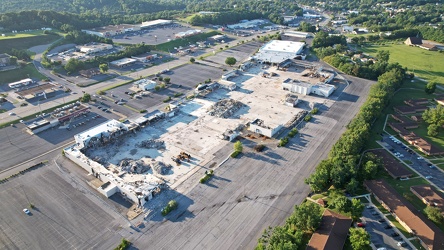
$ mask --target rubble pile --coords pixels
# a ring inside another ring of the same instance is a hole
[[[160,149],[165,149],[165,142],[163,140],[153,139],[148,139],[150,140],[146,140],[142,141],[136,145],[137,147],[144,148],[154,148],[159,150]]]
[[[149,170],[150,168],[150,166],[143,161],[141,160],[134,160],[126,158],[122,160],[121,159],[119,166],[120,170],[128,173],[139,174],[143,173]]]
[[[224,99],[219,101],[212,106],[208,112],[209,115],[214,116],[221,118],[227,118],[231,116],[244,105],[240,102],[232,99]]]
[[[308,111],[304,110],[302,111],[301,111],[294,116],[293,116],[291,120],[288,121],[285,125],[285,127],[290,128],[291,128],[298,124],[304,118],[307,113],[308,115]]]
[[[152,164],[151,162],[151,167],[156,174],[164,175],[168,174],[170,169],[173,166],[169,165],[166,165],[162,162],[153,160]]]

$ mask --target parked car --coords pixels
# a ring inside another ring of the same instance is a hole
[[[399,234],[395,232],[394,231],[391,235],[392,237],[396,237],[400,235]]]
[[[387,224],[384,228],[385,229],[391,229],[392,227],[392,226]]]
[[[361,227],[365,227],[365,223],[361,222],[360,222],[356,224],[358,225],[356,226]]]
[[[378,222],[382,222],[381,223],[386,221],[384,220],[386,219],[382,218],[378,220]]]
[[[23,212],[28,215],[30,214],[30,211],[29,210],[25,208],[24,210],[23,208]]]
[[[403,241],[399,241],[397,244],[397,246],[402,246],[403,247],[407,245],[407,243]]]

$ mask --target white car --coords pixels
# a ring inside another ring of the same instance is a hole
[[[17,114],[13,112],[10,112],[9,115],[11,116],[15,116]]]
[[[434,177],[430,176],[427,176],[424,178],[428,179],[432,179]]]
[[[28,215],[30,214],[30,211],[29,210],[25,208],[24,210],[23,208],[23,212]]]
[[[422,157],[417,157],[418,160],[422,160],[424,158]]]

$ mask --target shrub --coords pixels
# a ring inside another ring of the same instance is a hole
[[[178,207],[178,205],[177,201],[173,200],[172,200],[168,202],[167,206],[164,207],[161,212],[162,215],[165,216]]]
[[[159,81],[163,81],[163,77],[161,76],[159,76],[158,79]]]
[[[236,158],[238,154],[239,156],[240,152],[239,151],[235,151],[230,155],[232,158]]]
[[[179,97],[183,95],[183,93],[177,92],[179,93],[175,93],[174,96],[175,97]]]
[[[292,137],[292,138],[298,133],[298,129],[297,128],[293,128],[289,133],[288,136]]]
[[[320,111],[319,110],[318,108],[314,108],[309,112],[312,114],[316,114]]]
[[[162,88],[158,85],[156,85],[154,89],[157,91],[158,91]]]
[[[288,145],[289,139],[288,137],[285,137],[281,139],[278,144],[278,147],[282,147],[286,145],[287,143]]]
[[[208,171],[205,171],[205,176],[201,178],[199,182],[202,184],[203,184],[207,181],[214,175],[214,171],[212,170]]]
[[[102,90],[99,90],[97,93],[100,95],[106,95],[106,92]]]
[[[312,116],[311,115],[307,115],[304,117],[304,121],[309,122],[311,120]]]
[[[113,250],[124,250],[128,248],[131,244],[129,241],[124,238],[120,241],[122,242]]]
[[[195,61],[195,58],[191,57],[189,61],[192,63],[196,62]]]
[[[162,101],[165,103],[170,101],[171,99],[170,95],[169,97],[166,98]]]
[[[254,146],[254,150],[257,152],[262,152],[265,148],[266,147],[262,144],[259,144]]]

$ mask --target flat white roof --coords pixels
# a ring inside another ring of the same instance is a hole
[[[110,120],[106,122],[98,125],[90,129],[75,135],[74,137],[77,143],[90,141],[89,140],[92,138],[98,136],[103,133],[107,133],[115,131],[119,129],[127,129],[127,127],[122,123],[116,120]]]
[[[285,52],[299,53],[302,49],[305,44],[306,43],[300,42],[286,41],[276,40],[272,40],[263,46],[260,50],[263,51]]]
[[[119,66],[120,65],[124,65],[130,63],[136,62],[137,61],[136,59],[128,58],[121,58],[123,59],[116,60],[111,62],[111,64]]]
[[[159,20],[155,20],[143,22],[142,23],[140,27],[147,27],[160,25],[164,25],[172,23],[174,21],[170,20],[158,19]]]

